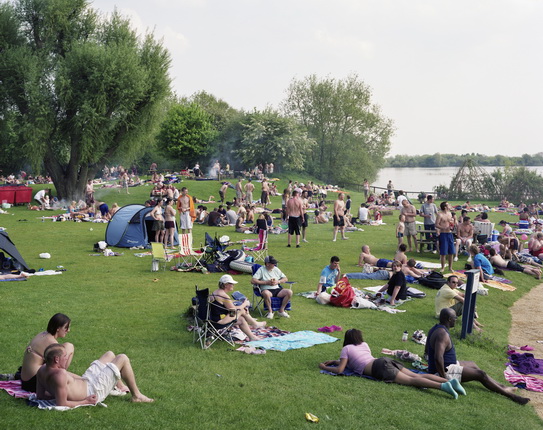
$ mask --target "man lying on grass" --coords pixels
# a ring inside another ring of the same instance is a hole
[[[110,351],[106,352],[100,359],[93,362],[82,377],[67,371],[66,367],[69,356],[62,344],[52,344],[46,348],[44,353],[45,363],[37,372],[37,397],[41,400],[48,400],[55,399],[57,406],[75,407],[80,405],[95,404],[104,400],[114,389],[118,380],[122,378],[126,383],[131,394],[133,402],[153,402],[154,400],[147,397],[140,392],[136,384],[135,377],[128,357],[123,354],[116,355]]]

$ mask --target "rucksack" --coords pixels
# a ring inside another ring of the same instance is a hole
[[[355,293],[347,277],[343,277],[338,281],[336,285],[333,289],[331,293],[330,304],[335,306],[342,307],[350,307],[353,300],[355,296]]]
[[[425,277],[422,277],[418,279],[419,284],[433,289],[439,289],[446,283],[446,279],[440,272],[433,271]]]

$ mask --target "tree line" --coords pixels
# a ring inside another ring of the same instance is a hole
[[[139,165],[147,167],[152,161],[178,170],[198,161],[202,167],[216,157],[238,171],[271,162],[278,168],[308,172],[324,181],[339,184],[374,179],[390,148],[390,139],[394,132],[393,123],[373,101],[370,87],[354,74],[344,79],[321,78],[314,75],[292,81],[280,106],[246,112],[234,108],[219,98],[202,91],[188,97],[176,97],[171,94],[170,54],[152,34],[138,35],[129,21],[116,11],[108,18],[91,8],[88,0],[12,0],[0,2],[0,145],[0,167],[7,173],[24,168],[51,175],[60,198],[74,199],[83,195],[86,181],[95,177],[105,164]]]
[[[526,154],[516,157],[512,157],[501,155],[486,155],[474,153],[462,154],[463,155],[453,154],[444,154],[436,153],[432,155],[428,154],[424,155],[397,155],[385,158],[385,167],[458,167],[462,165],[468,157],[476,159],[478,164],[482,166],[543,166],[543,151],[532,155]]]

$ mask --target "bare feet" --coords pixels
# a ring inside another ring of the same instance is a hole
[[[131,401],[134,402],[138,402],[149,403],[154,402],[154,399],[149,398],[146,396],[142,394],[140,394],[136,396],[132,396]]]
[[[522,396],[519,396],[515,395],[511,397],[512,400],[519,404],[523,405],[527,404],[530,400],[530,398],[520,397]]]
[[[121,381],[119,380],[116,385],[116,388],[120,391],[126,393],[128,393],[130,391],[128,387]]]
[[[255,328],[262,328],[266,327],[267,323],[264,321],[260,322],[257,322],[257,325],[256,323]]]

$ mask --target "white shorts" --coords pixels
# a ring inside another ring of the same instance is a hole
[[[180,227],[182,230],[191,229],[193,228],[193,224],[192,219],[189,212],[188,211],[186,212],[182,212],[180,215]]]
[[[457,379],[460,383],[462,377],[463,367],[458,362],[455,364],[450,364],[446,369],[446,377],[448,380]]]
[[[115,364],[111,363],[105,364],[96,359],[85,372],[82,376],[83,379],[87,380],[87,396],[94,395],[98,396],[98,401],[100,402],[104,400],[114,388],[117,382],[121,377],[120,371]]]

